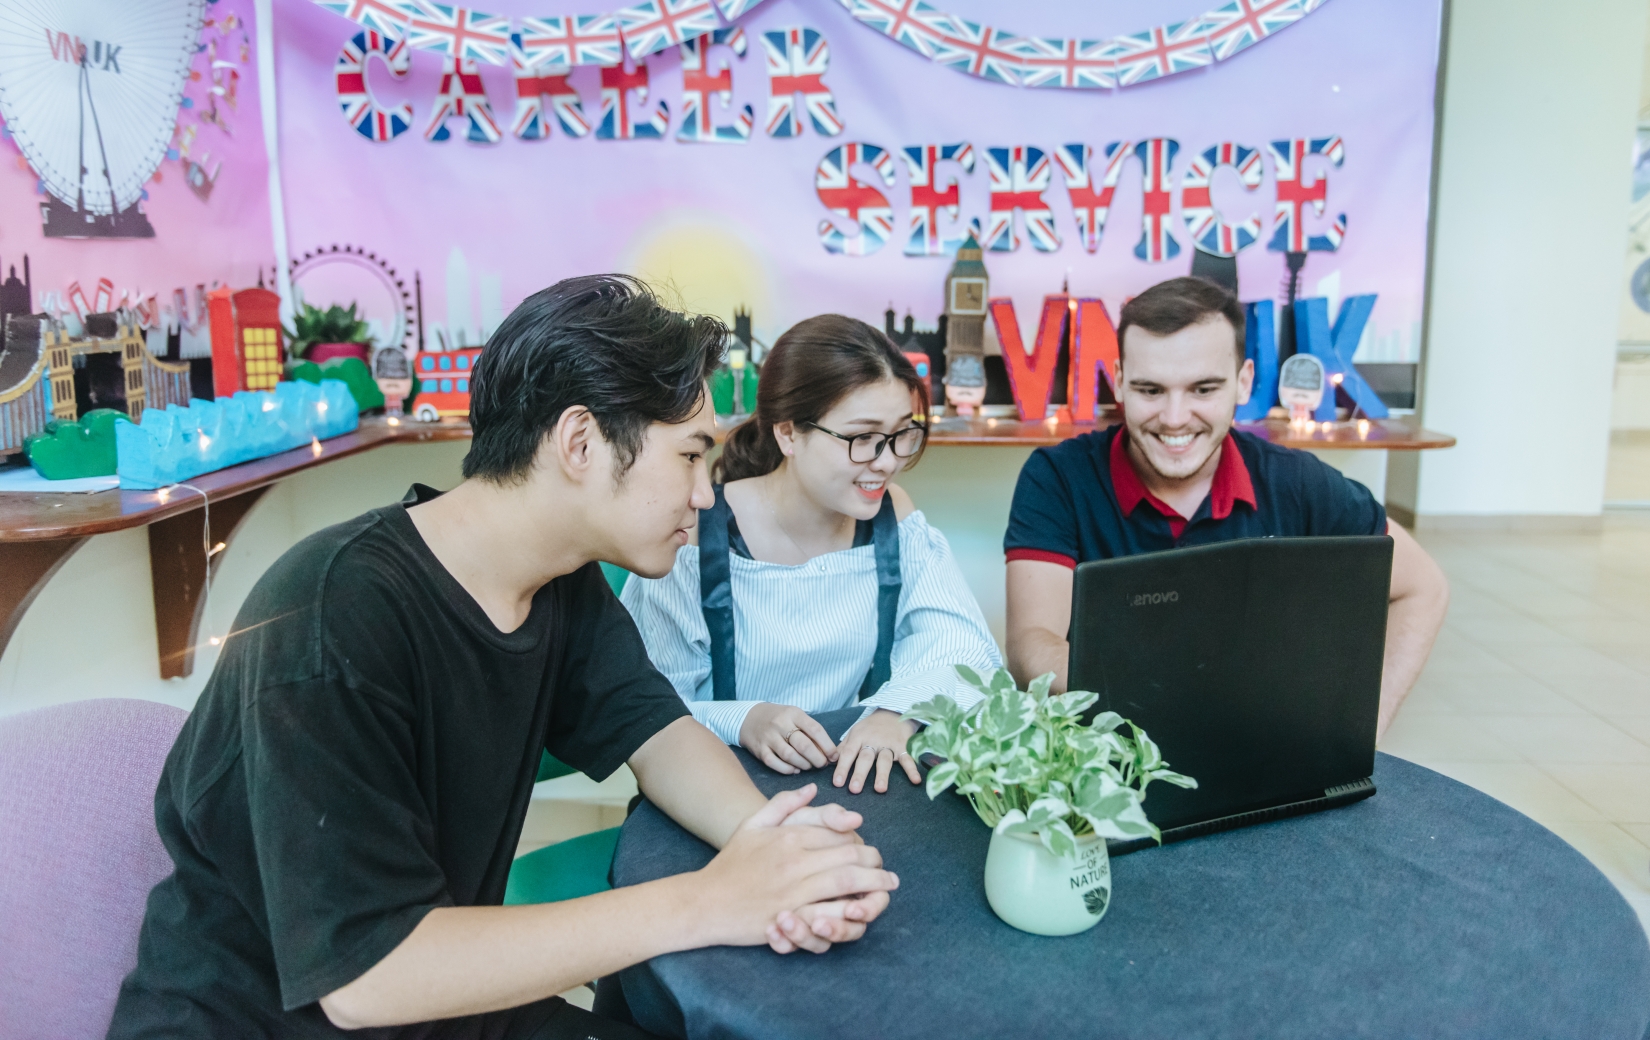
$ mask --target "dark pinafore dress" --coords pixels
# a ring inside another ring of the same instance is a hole
[[[716,484],[714,506],[699,512],[698,530],[701,606],[709,635],[714,700],[736,700],[735,632],[729,558],[735,547],[749,557],[721,484]],[[885,493],[880,510],[873,520],[856,522],[855,547],[870,543],[874,548],[877,582],[877,644],[873,663],[858,694],[860,701],[874,694],[891,677],[891,655],[901,583],[898,525],[891,496]]]

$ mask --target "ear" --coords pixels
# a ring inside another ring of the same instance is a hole
[[[540,462],[555,464],[570,482],[583,483],[598,467],[601,458],[605,457],[607,445],[591,412],[584,406],[574,406],[565,410],[550,433],[546,435],[540,449]]]
[[[1238,373],[1237,387],[1238,391],[1237,402],[1240,406],[1248,402],[1252,394],[1255,369],[1253,360],[1246,358],[1240,367]]]
[[[1120,356],[1113,364],[1114,385],[1120,390],[1124,386],[1123,373],[1123,361]]]
[[[794,422],[786,421],[774,425],[771,431],[783,455],[788,458],[793,456],[796,450],[796,443],[797,437]]]

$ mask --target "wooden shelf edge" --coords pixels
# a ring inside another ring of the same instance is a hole
[[[154,491],[121,490],[89,494],[0,494],[0,542],[48,541],[114,532],[152,524],[201,507],[202,496],[189,488]],[[319,447],[303,447],[202,475],[185,482],[204,493],[208,502],[230,499],[323,464],[389,444],[435,442],[469,439],[468,424],[401,422],[392,427],[385,419],[368,419],[356,430],[319,443]]]
[[[38,542],[83,537],[149,525],[200,508],[202,496],[187,488],[157,491],[122,490],[95,494],[0,494],[0,542]],[[186,482],[204,493],[208,502],[231,499],[319,465],[386,445],[466,440],[472,436],[467,422],[419,423],[404,419],[393,425],[385,418],[365,419],[357,430],[319,443],[203,475]],[[1447,449],[1456,443],[1455,437],[1421,428],[1405,419],[1371,420],[1361,433],[1356,423],[1341,423],[1306,434],[1281,420],[1237,424],[1239,428],[1286,447],[1315,450],[1373,450],[1410,451]],[[930,437],[929,448],[980,446],[1033,448],[1057,444],[1075,436],[1114,425],[1115,417],[1092,423],[1054,423],[1010,419],[952,419],[940,420]],[[719,440],[729,426],[719,423]]]

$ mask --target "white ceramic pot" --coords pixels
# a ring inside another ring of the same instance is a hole
[[[1111,890],[1109,859],[1104,839],[1092,834],[1079,838],[1076,857],[1059,857],[1048,851],[1037,836],[993,833],[985,867],[985,889],[990,906],[1003,921],[1020,930],[1039,935],[1060,936],[1083,932],[1098,923],[1110,904]]]

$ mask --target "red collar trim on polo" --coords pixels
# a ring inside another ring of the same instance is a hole
[[[1258,508],[1250,474],[1233,437],[1229,432],[1223,440],[1209,495],[1211,518],[1218,520],[1228,518],[1238,500],[1245,502],[1253,509]],[[1131,515],[1142,501],[1149,503],[1156,511],[1170,519],[1177,538],[1186,521],[1176,510],[1153,495],[1142,482],[1127,451],[1127,429],[1120,429],[1112,440],[1109,461],[1110,473],[1120,509],[1124,516]]]

